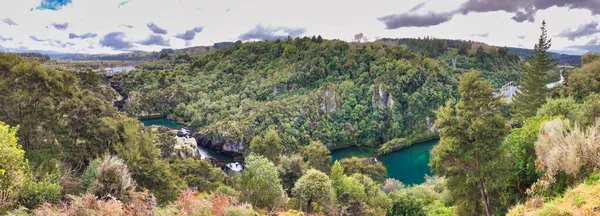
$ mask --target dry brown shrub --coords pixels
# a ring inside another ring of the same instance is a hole
[[[122,160],[116,156],[107,156],[98,169],[97,179],[92,184],[92,192],[100,198],[109,200],[107,199],[115,198],[128,203],[130,199],[130,191],[135,190],[136,185],[134,180],[131,177],[131,175],[127,166]]]

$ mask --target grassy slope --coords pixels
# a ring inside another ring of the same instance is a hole
[[[600,215],[600,181],[598,178],[594,178],[594,180],[587,180],[586,182],[566,191],[562,197],[559,197],[543,202],[539,199],[531,199],[524,204],[517,205],[511,209],[508,215],[515,216],[552,215]]]

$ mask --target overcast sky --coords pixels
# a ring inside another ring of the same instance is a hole
[[[553,43],[552,50],[567,53],[581,54],[591,50],[600,51],[600,0],[379,0],[359,1],[337,0],[307,0],[299,1],[265,0],[261,1],[245,0],[215,0],[209,1],[187,0],[4,0],[0,12],[0,46],[2,50],[11,49],[45,50],[78,53],[116,53],[134,50],[157,51],[164,48],[181,48],[189,46],[210,45],[216,42],[229,41],[268,40],[285,37],[321,35],[326,39],[352,40],[354,34],[361,32],[371,41],[382,37],[394,38],[430,36],[440,38],[476,40],[493,45],[532,48],[540,33],[539,28],[543,19],[547,21],[549,35]]]

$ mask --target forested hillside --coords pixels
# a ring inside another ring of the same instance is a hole
[[[293,151],[311,140],[319,140],[331,147],[379,145],[394,138],[410,137],[430,130],[435,116],[433,111],[446,102],[457,99],[457,77],[466,69],[481,69],[486,77],[492,79],[499,85],[518,79],[521,72],[518,57],[504,49],[479,49],[463,51],[452,48],[443,40],[420,40],[420,44],[408,47],[353,43],[304,37],[305,38],[237,44],[233,47],[204,53],[197,59],[190,59],[184,55],[171,55],[155,62],[142,63],[138,66],[139,70],[116,77],[125,94],[130,95],[124,109],[127,113],[137,116],[160,114],[185,122],[211,135],[215,139],[248,145],[252,137],[264,135],[265,130],[274,129],[280,133],[287,151]],[[440,55],[430,59],[421,47],[440,46]],[[453,57],[457,59],[456,69],[452,64]],[[150,70],[155,68],[166,68],[162,71]]]

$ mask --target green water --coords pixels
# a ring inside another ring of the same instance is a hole
[[[380,158],[381,161],[387,169],[389,179],[390,178],[394,178],[402,182],[406,185],[415,184],[422,184],[425,180],[424,175],[432,175],[428,165],[430,157],[430,151],[433,146],[438,143],[438,140],[434,140],[423,143],[417,144],[408,148],[386,155]],[[344,148],[346,149],[334,150],[332,153],[332,160],[340,160],[344,158],[355,156],[362,157],[373,157],[376,148],[357,147]]]
[[[146,119],[140,120],[144,125],[145,126],[153,126],[157,125],[160,126],[164,126],[168,128],[175,129],[179,129],[183,127],[175,121],[169,120],[165,118],[152,118],[150,119]]]

